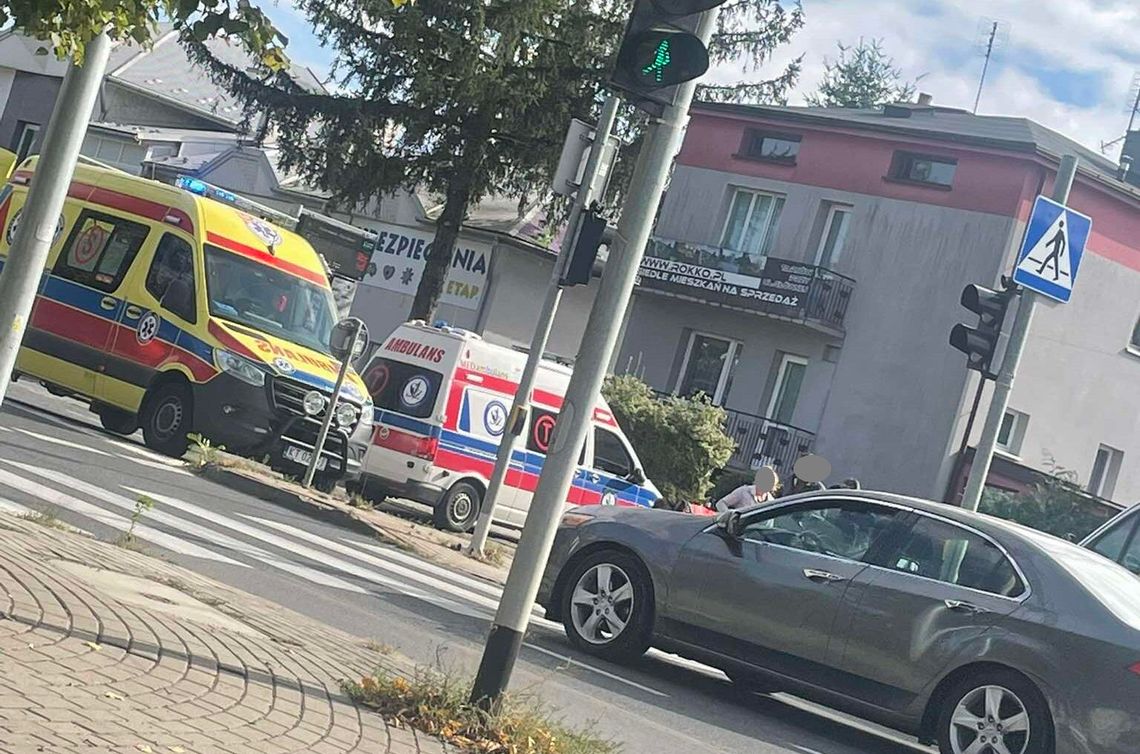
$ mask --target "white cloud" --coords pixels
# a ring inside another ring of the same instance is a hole
[[[921,77],[918,90],[931,93],[937,104],[972,109],[983,61],[976,49],[981,18],[1000,19],[1009,25],[1009,38],[990,70],[980,109],[980,114],[1024,116],[1063,133],[1093,149],[1123,135],[1127,122],[1126,105],[1134,74],[1140,67],[1140,46],[1134,33],[1140,28],[1140,5],[1128,0],[932,0],[803,0],[807,24],[761,73],[771,75],[795,56],[804,53],[804,71],[791,104],[801,104],[804,93],[813,91],[822,77],[824,57],[834,57],[837,41],[852,43],[862,37],[883,39],[885,47],[908,78]],[[1084,107],[1057,100],[1033,74],[1036,68],[1038,78],[1047,70],[1080,74],[1079,80],[1099,81],[1094,93],[1081,93],[1095,102]],[[731,69],[713,72],[718,80],[740,79]]]

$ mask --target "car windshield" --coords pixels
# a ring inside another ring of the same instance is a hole
[[[212,315],[241,324],[329,355],[329,337],[336,320],[335,303],[331,291],[292,275],[207,244],[205,248],[209,308]]]

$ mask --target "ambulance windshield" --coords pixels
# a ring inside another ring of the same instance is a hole
[[[212,315],[261,331],[328,355],[330,332],[336,321],[335,304],[331,291],[292,275],[208,244],[205,253],[209,307]]]

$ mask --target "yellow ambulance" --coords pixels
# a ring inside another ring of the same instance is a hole
[[[317,433],[329,404],[339,365],[329,352],[329,334],[338,319],[332,291],[320,257],[303,238],[227,203],[103,167],[79,165],[71,185],[17,363],[17,374],[38,380],[54,393],[84,399],[110,431],[128,435],[140,427],[148,447],[177,457],[186,451],[190,433],[198,433],[234,452],[257,456],[269,454],[275,467],[295,475],[310,462]],[[317,484],[328,489],[340,478],[357,475],[372,427],[373,406],[360,376],[350,371],[318,469]],[[2,270],[36,168],[34,157],[20,165],[0,192],[0,266]]]

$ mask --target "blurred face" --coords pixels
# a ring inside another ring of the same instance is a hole
[[[761,496],[769,493],[776,489],[779,480],[775,472],[771,467],[766,466],[757,470],[754,481],[754,491],[757,496]]]

